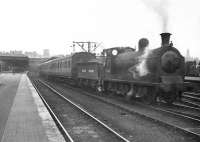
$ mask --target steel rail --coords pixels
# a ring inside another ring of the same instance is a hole
[[[167,126],[172,127],[186,133],[191,135],[196,136],[199,138],[200,138],[200,134],[197,133],[192,131],[187,128],[184,128],[177,125],[172,124],[168,122],[165,122],[161,120],[155,118],[142,113],[136,111],[131,109],[131,110],[126,107],[123,106],[119,104],[114,103],[108,100],[106,100],[98,96],[91,95],[90,93],[81,89],[83,92],[85,94],[89,96],[93,97],[102,101],[106,103],[120,108],[131,113],[136,114],[137,114],[153,121],[159,122],[159,123],[164,125]],[[153,106],[149,106],[148,104],[148,107],[157,111],[161,111],[160,112],[162,111],[160,110],[153,108]],[[146,107],[147,107],[147,105],[137,102],[137,104],[142,105]],[[168,111],[169,112],[162,112],[165,113],[172,113]],[[188,118],[184,118],[186,119],[190,119],[189,116]],[[55,91],[59,93],[58,91],[54,89]],[[51,85],[47,85],[50,86],[52,89]],[[72,88],[73,90],[73,87],[69,87]],[[47,84],[49,83],[44,83]],[[199,121],[198,119],[197,121]]]
[[[200,108],[196,107],[193,107],[188,105],[177,103],[176,102],[172,104],[176,107],[185,108],[186,108],[194,110],[200,111]]]
[[[56,90],[46,83],[40,80],[39,81],[46,86],[55,93],[68,102],[74,106],[85,114],[89,116],[91,118],[97,122],[112,133],[122,140],[126,142],[130,142],[130,141],[122,136],[114,130],[104,123],[97,118],[95,117],[84,109],[79,106],[72,101],[63,96],[63,95]]]
[[[159,108],[152,106],[150,106],[152,109],[160,111],[174,115],[185,118],[186,119],[187,119],[198,122],[199,123],[200,123],[200,119],[193,118],[193,117],[188,115],[185,113],[179,112],[171,109],[167,109]]]
[[[39,90],[37,88],[35,84],[36,83],[38,82],[34,81],[34,83],[31,79],[31,81],[38,94],[47,108],[52,117],[53,117],[54,121],[56,121],[56,123],[61,130],[63,132],[61,132],[64,136],[65,140],[69,141],[70,142],[74,142],[74,140],[73,139],[64,127],[58,118],[48,104],[44,98],[41,94]]]

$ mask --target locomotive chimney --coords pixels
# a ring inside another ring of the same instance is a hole
[[[161,46],[169,46],[170,45],[169,40],[170,42],[170,37],[171,33],[161,33],[160,36],[161,34],[161,39],[162,41]]]

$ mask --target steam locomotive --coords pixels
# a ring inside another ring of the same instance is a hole
[[[195,77],[199,77],[200,75],[200,63],[198,63],[195,61],[186,61],[185,66],[185,76]]]
[[[161,47],[154,49],[150,50],[146,49],[149,43],[147,39],[145,38],[140,39],[138,45],[139,49],[137,52],[135,49],[128,47],[116,47],[103,50],[102,55],[98,57],[91,53],[86,52],[82,52],[76,53],[68,57],[60,58],[43,63],[40,66],[40,74],[49,78],[64,78],[75,83],[80,86],[85,86],[90,87],[95,89],[99,92],[108,92],[113,93],[118,95],[122,95],[129,99],[132,98],[139,98],[145,102],[149,103],[153,103],[159,100],[163,100],[168,103],[172,103],[176,100],[180,98],[183,90],[184,72],[184,57],[180,53],[173,45],[170,41],[170,33],[162,33],[161,36],[162,42]]]

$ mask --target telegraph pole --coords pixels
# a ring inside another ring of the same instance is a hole
[[[72,48],[73,46],[73,51],[75,51],[75,47],[77,44],[80,48],[81,47],[82,50],[86,52],[94,52],[101,44],[102,43],[93,42],[87,41],[89,42],[79,42],[73,41],[73,44]]]

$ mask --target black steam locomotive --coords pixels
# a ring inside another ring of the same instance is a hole
[[[77,85],[82,86],[86,86],[94,88],[100,92],[111,92],[115,94],[119,94],[124,96],[128,98],[140,98],[146,102],[151,103],[156,102],[159,98],[167,102],[167,103],[171,103],[176,100],[180,97],[183,89],[184,73],[184,58],[176,48],[170,42],[170,33],[162,33],[161,35],[162,43],[161,47],[155,49],[149,50],[145,48],[148,46],[148,40],[144,38],[139,41],[139,50],[137,51],[129,47],[116,47],[103,50],[102,55],[98,57],[91,53],[85,52],[76,53],[71,56],[63,58],[60,58],[46,62],[40,65],[40,75],[53,78],[56,77],[65,78],[76,83]]]

